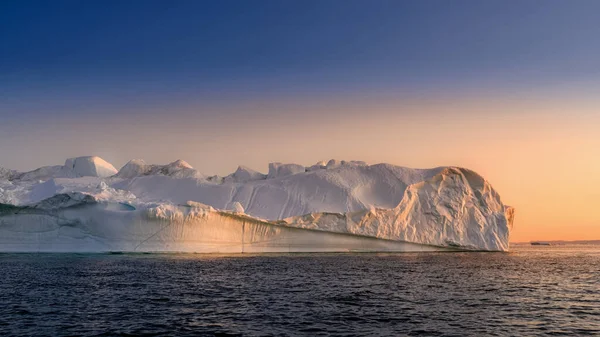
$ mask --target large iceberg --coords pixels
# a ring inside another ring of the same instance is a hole
[[[29,172],[21,172],[0,168],[0,251],[55,252],[104,252],[108,251],[143,252],[299,252],[475,250],[508,251],[509,235],[513,220],[513,209],[503,204],[498,194],[487,181],[473,171],[456,167],[441,167],[430,169],[412,169],[386,164],[368,165],[364,162],[331,160],[306,167],[295,164],[271,163],[267,175],[242,166],[226,177],[203,175],[182,159],[166,165],[150,165],[141,160],[131,160],[118,171],[101,157],[69,158],[63,166],[48,166]]]

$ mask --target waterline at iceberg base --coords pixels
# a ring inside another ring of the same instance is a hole
[[[513,218],[513,209],[502,204],[499,196],[485,180],[474,172],[462,168],[446,167],[424,170],[410,169],[387,164],[367,165],[361,162],[328,162],[306,167],[294,164],[271,164],[267,175],[242,167],[227,177],[205,177],[182,160],[166,165],[148,165],[139,160],[131,161],[119,171],[98,157],[80,157],[67,160],[66,165],[46,167],[23,173],[0,168],[0,252],[151,252],[242,253],[278,252],[396,252],[473,250],[506,251]]]

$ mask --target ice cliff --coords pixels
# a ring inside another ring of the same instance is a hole
[[[271,163],[267,175],[241,166],[233,173],[224,177],[203,175],[182,159],[166,165],[150,165],[141,160],[131,160],[118,171],[109,163],[98,157],[79,157],[66,160],[65,165],[44,167],[30,172],[19,172],[0,168],[0,251],[185,251],[208,252],[293,251],[402,251],[459,249],[507,251],[514,210],[503,204],[498,194],[487,181],[473,171],[455,167],[442,167],[431,169],[412,169],[386,164],[368,165],[364,162],[331,160],[306,167],[295,164]]]

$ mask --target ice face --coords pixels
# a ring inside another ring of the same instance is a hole
[[[165,165],[149,165],[139,160],[131,161],[117,173],[106,177],[112,166],[98,157],[82,157],[67,161],[63,167],[33,171],[40,180],[29,179],[34,173],[10,173],[11,181],[5,178],[0,185],[0,203],[36,210],[35,215],[22,211],[17,214],[0,211],[0,229],[34,226],[30,221],[41,221],[49,224],[57,213],[61,213],[61,219],[71,219],[65,215],[77,214],[74,221],[86,225],[87,230],[105,231],[120,223],[137,238],[146,235],[145,226],[155,223],[138,215],[132,220],[130,210],[144,214],[158,210],[168,213],[169,208],[178,209],[182,204],[197,210],[202,203],[222,216],[226,213],[265,222],[272,226],[316,230],[320,236],[325,232],[431,246],[503,251],[508,250],[508,241],[514,215],[513,209],[503,204],[498,194],[484,178],[469,170],[450,166],[424,170],[412,169],[386,164],[368,165],[362,162],[330,161],[327,165],[323,162],[309,169],[293,164],[272,164],[268,176],[242,166],[233,174],[224,178],[206,179],[187,163],[178,161]],[[56,201],[58,195],[70,195],[70,203]],[[220,220],[215,222],[210,231],[218,231]],[[72,213],[73,208],[87,210],[83,213]],[[187,212],[179,213],[183,220],[190,216]],[[167,217],[160,221],[173,222],[175,218]],[[301,238],[313,237],[311,232]],[[104,213],[96,211],[104,206]],[[0,243],[0,250],[7,248]],[[98,205],[90,208],[90,202]],[[221,218],[207,215],[211,219]]]
[[[0,219],[0,247],[2,251],[19,252],[164,252],[232,253],[286,252],[315,252],[386,251],[390,252],[455,250],[454,248],[433,246],[379,239],[369,237],[289,227],[283,226],[241,215],[216,210],[212,208],[195,204],[183,206],[162,206],[140,210],[121,204],[98,204],[89,199],[61,195],[46,209],[26,208],[0,209],[4,214]],[[66,207],[57,207],[62,202]]]

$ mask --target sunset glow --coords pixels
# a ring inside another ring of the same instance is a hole
[[[600,114],[597,12],[583,6],[566,6],[560,1],[546,1],[543,7],[534,1],[522,1],[518,9],[504,2],[434,1],[441,9],[431,13],[425,3],[380,1],[367,11],[360,11],[361,2],[354,2],[341,10],[329,2],[294,3],[294,9],[263,5],[269,16],[269,26],[260,24],[261,9],[249,4],[233,7],[222,23],[210,19],[211,12],[227,10],[226,6],[194,4],[189,8],[152,3],[138,13],[144,18],[156,18],[156,25],[128,26],[124,18],[140,9],[130,3],[113,12],[82,11],[63,26],[55,24],[78,7],[50,8],[51,15],[24,16],[21,9],[1,10],[0,21],[16,30],[2,37],[0,100],[0,166],[27,171],[43,165],[62,164],[55,159],[91,154],[100,156],[118,166],[137,156],[151,163],[165,163],[181,158],[206,174],[230,174],[240,163],[265,173],[269,162],[296,162],[305,166],[330,158],[384,162],[411,167],[461,166],[475,170],[491,182],[506,204],[516,207],[515,227],[510,241],[600,239],[600,231]],[[224,31],[218,37],[211,29],[194,29],[180,24],[182,15]],[[65,45],[46,45],[40,41],[53,32],[64,34]],[[92,34],[101,28],[113,33],[123,28],[111,22],[122,22],[129,34]],[[335,39],[346,34],[354,38],[341,41]],[[32,25],[29,29],[18,29],[23,22]],[[22,48],[28,39],[39,42]],[[84,31],[89,42],[80,43]]]

